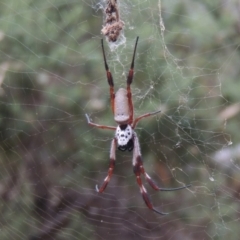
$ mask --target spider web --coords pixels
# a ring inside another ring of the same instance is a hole
[[[145,169],[160,187],[178,187],[191,183],[190,188],[174,192],[156,192],[144,182],[155,208],[169,214],[164,217],[149,210],[143,201],[132,168],[132,153],[117,151],[117,158],[113,176],[105,192],[101,194],[96,194],[95,185],[102,183],[108,172],[110,142],[114,131],[94,129],[86,124],[85,113],[89,114],[93,122],[106,125],[114,125],[109,100],[109,87],[106,80],[100,43],[105,1],[73,1],[59,0],[39,1],[27,0],[17,1],[1,1],[0,44],[1,52],[0,75],[1,116],[0,120],[1,146],[0,151],[1,239],[201,239],[239,239],[239,143],[238,124],[240,107],[239,102],[239,58],[240,6],[238,1],[185,1],[118,0],[120,16],[125,25],[120,40],[115,43],[104,42],[109,66],[113,75],[116,90],[120,87],[125,87],[136,37],[140,36],[135,62],[135,73],[132,88],[135,116],[161,109],[157,116],[144,119],[138,125],[136,131],[138,135]]]

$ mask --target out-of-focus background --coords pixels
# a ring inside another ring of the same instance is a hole
[[[240,91],[240,3],[236,0],[168,1],[118,0],[120,16],[125,25],[120,41],[114,45],[104,41],[107,58],[115,83],[115,88],[125,87],[136,36],[140,37],[136,55],[134,80],[132,90],[136,116],[152,111],[162,110],[157,116],[142,120],[136,130],[139,136],[144,164],[147,172],[162,187],[178,187],[191,183],[191,188],[175,192],[156,192],[143,180],[154,205],[159,211],[168,212],[168,216],[161,216],[149,210],[143,202],[132,168],[132,153],[117,151],[117,160],[113,176],[105,192],[101,194],[96,194],[95,185],[101,184],[108,171],[110,142],[114,134],[111,130],[95,129],[87,125],[85,114],[89,114],[92,121],[100,124],[115,125],[109,102],[109,88],[107,83],[100,43],[105,1],[61,0],[38,1],[30,0],[2,0],[0,4],[0,160],[0,240],[19,239],[55,239],[60,240],[71,239],[146,239],[150,240],[165,239],[238,239],[240,232],[239,225],[240,157],[240,136],[239,131]]]

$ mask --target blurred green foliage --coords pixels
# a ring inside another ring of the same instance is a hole
[[[1,142],[0,153],[1,168],[0,172],[1,224],[0,239],[113,239],[170,239],[223,239],[231,235],[230,239],[237,239],[238,234],[239,179],[235,166],[229,167],[229,160],[227,156],[224,163],[218,165],[213,156],[232,142],[237,146],[240,140],[238,132],[239,123],[240,55],[239,49],[240,35],[239,1],[196,0],[170,1],[165,0],[161,2],[162,19],[165,26],[164,33],[160,28],[159,1],[120,1],[121,17],[125,24],[126,43],[111,51],[108,42],[104,42],[108,61],[117,88],[124,87],[136,36],[140,36],[135,65],[135,76],[132,88],[136,115],[161,109],[162,113],[156,117],[143,120],[137,128],[140,139],[145,168],[160,185],[176,186],[192,182],[191,190],[167,193],[156,193],[149,189],[154,205],[159,209],[166,208],[171,214],[162,218],[148,210],[144,204],[132,171],[131,154],[117,152],[116,170],[105,194],[97,195],[93,187],[106,176],[110,143],[113,132],[94,129],[86,124],[85,113],[89,114],[94,122],[109,125],[114,124],[109,102],[109,93],[100,45],[102,22],[101,1],[68,1],[64,0],[36,1],[31,0],[17,1],[1,1],[0,42],[0,96],[1,100],[0,135]]]

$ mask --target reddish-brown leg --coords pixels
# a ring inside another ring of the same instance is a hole
[[[108,126],[96,124],[91,122],[89,117],[86,113],[85,115],[87,119],[88,124],[94,127],[101,128],[101,129],[105,129],[116,130],[116,127],[112,126]]]
[[[140,158],[138,158],[137,161],[137,165],[139,165],[141,173],[145,176],[145,178],[149,184],[154,190],[159,191],[174,191],[183,189],[187,188],[191,186],[191,184],[176,188],[161,188],[156,185],[156,184],[147,173],[146,173],[142,163],[142,159]]]
[[[103,183],[101,187],[100,188],[99,190],[98,185],[96,185],[96,191],[100,193],[102,193],[105,189],[107,187],[108,183],[110,180],[114,169],[115,163],[115,159],[116,159],[115,155],[117,142],[115,141],[118,141],[114,138],[111,143],[110,154],[110,161],[108,173],[107,177],[105,178]]]
[[[161,110],[153,112],[150,113],[147,113],[136,118],[133,123],[132,128],[134,129],[139,121],[143,118],[144,118],[154,115],[159,114],[157,113],[161,112]]]
[[[114,84],[111,72],[110,71],[107,63],[106,58],[103,42],[103,38],[101,41],[102,46],[102,50],[104,59],[104,63],[107,76],[108,83],[110,87],[110,95],[111,107],[114,115],[114,101],[115,97],[114,88]]]
[[[159,211],[154,208],[151,201],[143,184],[142,185],[142,181],[140,176],[141,172],[140,167],[138,164],[135,166],[134,167],[134,172],[136,176],[136,179],[140,189],[140,191],[142,195],[144,201],[148,208],[159,214],[164,215],[168,214],[169,213],[164,213]]]
[[[133,56],[130,69],[128,74],[127,81],[127,93],[129,109],[130,113],[129,119],[129,123],[130,125],[133,121],[133,118],[134,112],[132,100],[132,95],[130,86],[132,82],[134,74],[134,63],[136,50],[139,37],[137,37],[134,49]]]
[[[142,183],[140,176],[142,174],[144,175],[147,181],[152,188],[157,191],[174,191],[183,189],[191,186],[191,184],[182,187],[174,188],[161,188],[157,186],[151,178],[145,171],[144,167],[143,166],[141,155],[139,142],[136,133],[134,133],[134,143],[133,160],[133,164],[134,172],[136,176],[138,185],[139,185],[143,198],[147,206],[152,210],[160,214],[165,215],[166,213],[159,212],[158,210],[154,209],[152,204],[149,198],[146,190]]]
[[[157,213],[162,215],[166,215],[168,213],[164,213],[159,211],[154,208],[151,201],[143,184],[140,176],[142,173],[142,167],[141,169],[142,164],[140,148],[139,142],[136,133],[134,133],[134,141],[133,160],[133,170],[136,177],[136,179],[140,189],[140,191],[147,207]]]

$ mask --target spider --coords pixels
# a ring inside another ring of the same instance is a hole
[[[135,45],[131,64],[127,79],[127,89],[120,88],[115,94],[114,91],[114,84],[112,76],[107,63],[106,58],[103,42],[103,38],[101,41],[104,62],[108,83],[110,87],[110,91],[111,107],[114,115],[114,119],[118,126],[116,127],[112,126],[108,126],[96,124],[92,122],[87,114],[86,115],[87,120],[88,124],[94,127],[105,129],[115,130],[115,135],[111,142],[110,155],[110,163],[108,173],[100,189],[96,186],[96,191],[100,193],[104,191],[108,184],[111,178],[114,169],[116,156],[115,155],[116,147],[122,151],[133,151],[133,158],[132,162],[133,166],[133,170],[142,195],[144,201],[148,208],[155,212],[163,215],[168,214],[161,212],[154,208],[152,203],[142,182],[141,178],[141,174],[144,175],[145,179],[154,190],[159,191],[172,191],[179,190],[187,188],[191,186],[191,184],[176,188],[162,188],[158,187],[148,174],[145,171],[142,160],[140,146],[138,138],[136,133],[134,130],[137,124],[141,119],[158,114],[161,111],[157,111],[144,114],[134,119],[133,113],[134,111],[132,99],[132,95],[130,86],[133,80],[134,70],[134,62],[137,45],[139,37],[137,37]]]

